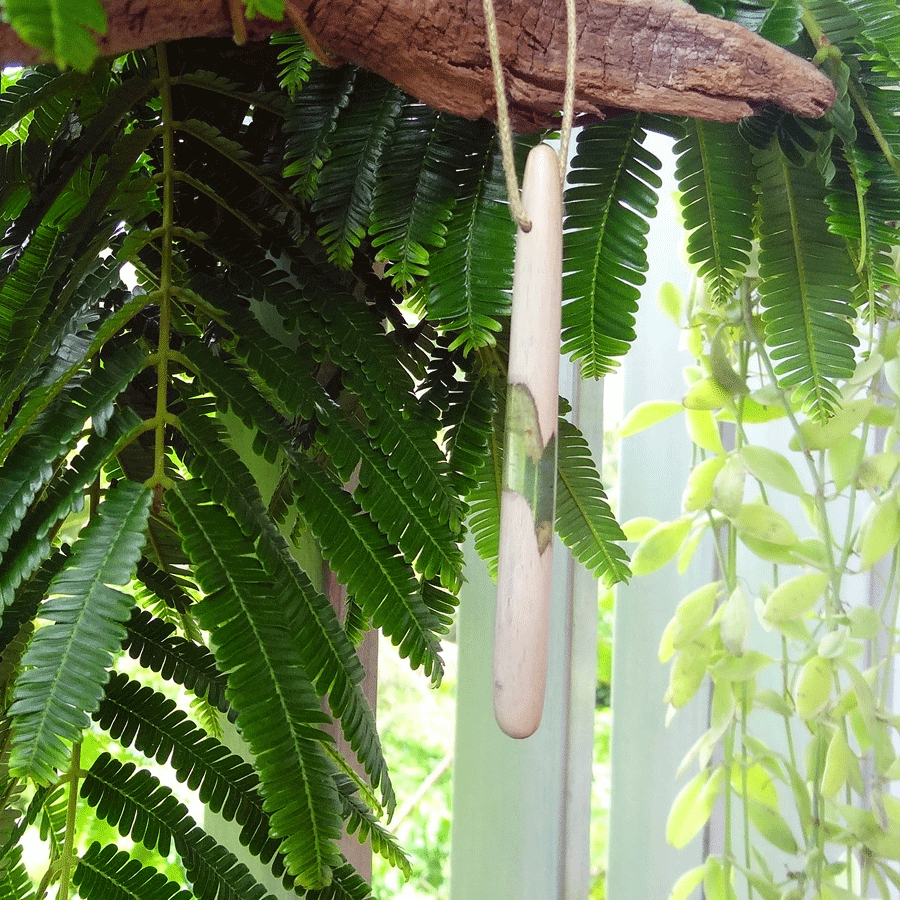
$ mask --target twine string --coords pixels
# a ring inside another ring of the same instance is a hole
[[[524,232],[530,231],[531,225],[522,201],[515,165],[512,128],[509,113],[499,46],[499,38],[493,0],[483,0],[489,51],[491,60],[502,158],[511,217]],[[576,0],[566,0],[567,40],[565,87],[560,136],[559,170],[560,182],[564,184],[570,140],[574,117],[575,80],[577,61],[577,39]]]

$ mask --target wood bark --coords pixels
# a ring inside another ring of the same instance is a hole
[[[599,119],[616,109],[656,111],[731,122],[752,114],[768,102],[794,113],[813,117],[822,115],[835,99],[831,80],[806,61],[735,24],[701,14],[679,0],[578,0],[579,48],[576,87],[576,113]],[[490,61],[486,44],[482,0],[288,0],[313,37],[332,54],[380,74],[431,106],[470,118],[495,117]],[[562,102],[565,73],[566,22],[563,0],[495,0],[501,49],[513,121],[517,130],[539,129],[551,125]],[[110,28],[100,42],[103,53],[110,55],[184,37],[220,37],[232,34],[230,14],[225,0],[105,0]],[[6,25],[0,25],[0,64],[31,64],[39,54],[21,43]],[[249,39],[259,39],[289,24],[257,19],[248,23]]]

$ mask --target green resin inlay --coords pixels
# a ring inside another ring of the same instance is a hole
[[[527,386],[520,383],[512,383],[508,386],[505,429],[504,488],[522,494],[532,511],[539,552],[542,553],[552,538],[554,518],[557,463],[556,430],[545,444],[542,436],[534,398]]]

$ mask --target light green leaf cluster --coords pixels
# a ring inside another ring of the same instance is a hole
[[[745,889],[774,900],[821,891],[820,896],[862,897],[869,883],[883,895],[898,881],[894,870],[900,831],[900,808],[877,788],[879,814],[870,813],[870,786],[862,774],[868,767],[884,780],[897,770],[896,719],[889,707],[888,674],[894,652],[900,591],[892,574],[872,582],[881,594],[877,606],[856,605],[854,582],[874,570],[893,573],[900,557],[897,446],[900,424],[896,396],[883,375],[896,357],[895,324],[884,324],[881,336],[859,327],[866,364],[834,378],[829,389],[841,402],[829,418],[803,413],[809,398],[781,380],[771,360],[780,351],[759,338],[757,308],[767,302],[743,289],[726,306],[696,308],[688,322],[698,365],[687,370],[688,385],[681,411],[696,449],[696,463],[686,476],[681,516],[670,521],[636,520],[623,529],[636,543],[631,564],[637,576],[675,563],[684,572],[701,540],[713,543],[722,576],[681,598],[660,640],[659,659],[670,667],[666,699],[672,715],[709,689],[711,702],[709,727],[682,763],[683,773],[697,766],[672,805],[666,836],[675,847],[684,847],[708,822],[719,802],[724,808],[725,850],[679,878],[670,896],[685,899],[702,883],[707,896],[736,897]],[[777,404],[791,428],[782,442],[755,436],[759,411]],[[678,413],[671,404],[648,403],[631,413],[623,430],[628,435]],[[713,374],[711,355],[724,352],[738,378],[727,389]],[[772,719],[783,721],[786,741],[771,742]],[[719,424],[734,423],[734,443],[725,445]],[[760,581],[756,559],[769,564],[772,581]],[[866,849],[861,867],[852,858],[859,846]]]

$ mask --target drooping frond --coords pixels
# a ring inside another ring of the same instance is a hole
[[[279,844],[269,834],[269,820],[263,809],[263,799],[258,791],[259,781],[251,765],[211,736],[194,726],[173,700],[119,673],[114,673],[106,687],[103,700],[92,718],[124,747],[132,747],[160,764],[170,763],[178,780],[194,790],[208,809],[241,826],[240,843],[267,863]]]
[[[169,505],[189,555],[197,567],[198,580],[207,597],[196,607],[200,625],[210,632],[217,662],[228,678],[228,699],[238,713],[237,723],[253,754],[275,831],[285,836],[284,850],[289,869],[306,888],[328,885],[336,858],[334,843],[340,835],[339,802],[327,761],[319,745],[326,737],[320,726],[328,721],[319,706],[316,695],[300,667],[297,651],[285,626],[268,578],[236,524],[221,508],[212,504],[210,494],[193,481],[170,492]]]
[[[337,782],[343,803],[343,813],[346,823],[347,834],[356,836],[361,843],[369,842],[373,850],[398,869],[408,878],[412,873],[410,863],[394,836],[375,819],[369,807],[358,795],[356,787],[351,780],[340,776]]]
[[[443,247],[456,191],[458,159],[468,142],[466,136],[472,125],[459,119],[442,115],[419,103],[407,102],[396,124],[394,139],[385,152],[374,194],[370,226],[373,246],[379,249],[375,260],[388,263],[385,274],[398,288],[405,289],[427,274],[431,254],[438,248]]]
[[[773,359],[778,361],[775,370],[782,387],[796,390],[802,402],[818,416],[827,416],[841,403],[835,380],[851,376],[855,363],[853,349],[857,343],[850,324],[855,312],[849,300],[854,271],[842,240],[830,232],[826,225],[825,189],[816,170],[792,167],[774,147],[756,153],[759,183],[760,234],[759,271],[766,339]]]
[[[689,233],[687,245],[688,256],[715,302],[726,303],[731,300],[738,282],[746,271],[753,237],[753,172],[745,165],[746,147],[734,125],[693,120],[684,124],[685,135],[674,147],[677,156],[676,175],[682,195],[681,209],[685,227]]]
[[[487,565],[492,578],[496,578],[499,552],[500,510],[503,480],[503,433],[505,414],[505,404],[495,411],[493,419],[493,429],[489,436],[488,447],[483,466],[477,474],[475,487],[468,493],[469,513],[469,525],[477,552]]]
[[[360,514],[349,496],[336,484],[330,485],[312,463],[297,457],[291,467],[297,503],[330,565],[360,604],[367,617],[395,643],[402,657],[409,658],[412,667],[422,666],[426,674],[438,683],[442,673],[437,635],[442,631],[441,624],[423,604],[420,587],[413,572],[399,554],[392,554],[390,544],[368,516]]]
[[[110,585],[126,585],[131,578],[144,540],[143,533],[149,508],[150,492],[141,486],[126,481],[108,492],[96,515],[75,546],[66,566],[58,573],[48,589],[49,599],[40,613],[52,623],[36,632],[22,660],[23,670],[16,682],[10,714],[14,719],[10,769],[44,783],[52,782],[56,771],[65,767],[71,747],[87,724],[86,716],[97,708],[112,660],[124,637],[124,624],[134,600]]]
[[[154,868],[143,865],[124,851],[111,844],[103,846],[95,841],[80,859],[73,876],[73,882],[84,900],[192,900],[193,895],[168,879]]]
[[[496,397],[488,378],[476,378],[470,373],[460,371],[464,361],[459,358],[459,351],[447,352],[447,340],[443,339],[434,357],[421,398],[422,406],[430,405],[440,410],[446,427],[444,438],[449,463],[456,490],[464,499],[476,484],[487,457],[490,438],[493,431]]]
[[[352,261],[354,249],[358,247],[367,229],[375,186],[377,169],[383,152],[391,137],[402,108],[404,95],[399,89],[378,76],[360,72],[348,106],[340,115],[331,141],[332,149],[320,172],[311,208],[318,224],[318,234],[328,252],[330,261],[342,266],[349,266]]]
[[[625,581],[630,577],[626,554],[620,544],[625,538],[611,511],[588,445],[580,431],[563,417],[570,407],[561,399],[561,414],[558,424],[558,452],[555,529],[560,538],[573,554],[593,575],[609,584]],[[495,429],[490,438],[489,451],[474,490],[469,494],[470,512],[469,521],[477,551],[487,564],[492,577],[496,577],[499,548],[500,516],[503,476],[503,433],[504,411],[501,407],[495,417]]]
[[[314,194],[322,167],[329,154],[329,140],[341,110],[346,107],[356,82],[358,71],[352,67],[331,68],[318,66],[313,69],[299,99],[293,106],[285,122],[285,178],[293,178],[292,191],[302,201],[308,201]]]
[[[163,678],[185,687],[199,697],[205,698],[222,712],[228,712],[229,708],[225,696],[225,679],[216,667],[213,655],[206,647],[175,634],[175,626],[155,618],[148,612],[135,608],[126,624],[126,636],[122,647],[131,657],[138,660],[142,666],[160,674]]]
[[[268,336],[249,316],[241,316],[237,330],[241,335],[234,351],[245,361],[256,382],[267,386],[267,396],[276,398],[290,416],[317,419],[316,441],[327,453],[342,478],[348,479],[359,465],[358,484],[352,495],[385,535],[427,579],[439,573],[446,585],[454,589],[461,581],[462,555],[458,545],[458,500],[438,476],[447,468],[430,431],[423,428],[419,419],[396,417],[384,423],[384,414],[392,404],[367,404],[374,417],[365,431],[319,385],[306,365],[288,348]],[[356,369],[360,364],[345,348],[333,351],[336,360]],[[391,391],[410,378],[395,364]],[[380,437],[372,437],[376,428]]]
[[[9,602],[18,586],[27,580],[51,551],[53,532],[67,515],[83,507],[85,489],[99,474],[102,467],[127,437],[134,425],[134,416],[116,410],[106,422],[103,433],[92,432],[81,450],[56,471],[48,486],[43,488],[40,498],[32,503],[18,525],[14,539],[5,553],[0,571],[0,598],[4,603]],[[12,456],[17,456],[21,446],[35,446],[26,439]],[[103,417],[102,412],[98,417],[98,423]]]
[[[167,856],[173,846],[180,857],[197,900],[272,900],[271,896],[250,874],[246,867],[199,828],[189,814],[185,806],[176,800],[170,788],[161,784],[155,776],[131,763],[123,764],[103,752],[91,766],[82,785],[81,796],[104,820],[147,848]]]
[[[502,321],[509,315],[512,280],[512,250],[514,243],[514,227],[507,208],[501,153],[491,130],[472,126],[472,146],[464,157],[459,172],[456,200],[447,228],[444,246],[432,254],[430,276],[427,289],[428,316],[447,332],[455,335],[453,346],[460,346],[467,352],[478,347],[494,345]]]
[[[556,528],[562,540],[570,549],[575,557],[596,577],[608,585],[626,581],[630,575],[627,562],[627,555],[621,545],[625,537],[610,508],[587,442],[577,427],[560,417],[558,435],[558,469],[556,503]]]
[[[282,67],[279,73],[279,83],[293,100],[309,80],[311,68],[315,58],[300,35],[294,32],[280,32],[273,35],[271,39],[272,44],[281,48],[278,55],[278,63]]]
[[[51,142],[56,135],[60,123],[68,108],[80,77],[70,71],[61,71],[52,66],[40,66],[23,72],[20,78],[7,86],[0,95],[0,133],[8,132],[26,118],[31,125],[32,115],[36,125],[35,136],[39,132],[46,142]]]
[[[35,895],[31,878],[21,858],[22,854],[21,847],[16,846],[3,861],[3,866],[0,872],[0,900],[34,900]]]
[[[615,368],[615,358],[624,355],[634,337],[634,316],[647,265],[645,236],[649,228],[648,219],[654,216],[660,179],[656,172],[660,164],[642,144],[645,134],[639,115],[629,114],[580,132],[564,198],[566,214],[564,230],[562,344],[563,350],[581,363],[583,377],[598,377]]]
[[[394,799],[372,713],[359,686],[365,675],[353,647],[327,599],[316,589],[291,554],[286,542],[267,514],[252,477],[235,453],[223,441],[215,421],[190,411],[182,416],[182,426],[198,453],[190,465],[209,488],[213,497],[230,511],[246,536],[259,541],[258,555],[275,588],[276,607],[280,611],[282,624],[289,627],[299,663],[321,696],[327,697],[332,710],[341,723],[346,738],[377,789],[381,789],[385,805],[391,810]]]

